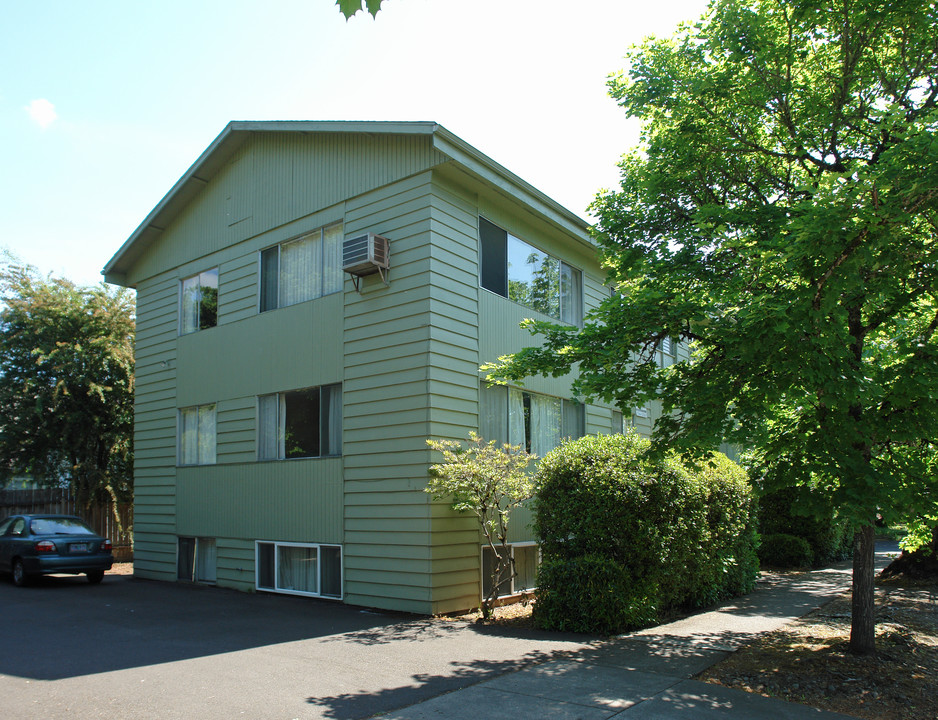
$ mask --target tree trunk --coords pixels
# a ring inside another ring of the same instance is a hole
[[[853,555],[852,610],[852,620],[849,650],[853,655],[874,655],[876,651],[875,640],[874,568],[875,546],[875,527],[871,524],[860,529],[855,535]]]

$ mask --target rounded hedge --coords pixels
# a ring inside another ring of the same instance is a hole
[[[542,627],[568,627],[571,617],[596,617],[590,632],[620,632],[655,623],[660,610],[675,606],[700,606],[731,595],[747,592],[752,588],[758,568],[751,490],[744,470],[718,453],[699,469],[686,466],[673,456],[653,463],[643,456],[650,442],[633,434],[588,436],[563,445],[550,452],[538,465],[534,526],[544,560],[538,582],[537,621]],[[590,583],[594,574],[604,577],[615,592],[597,594]],[[589,578],[572,582],[577,572],[588,572]],[[590,623],[575,622],[583,630]]]
[[[787,567],[822,566],[849,557],[852,551],[852,534],[848,532],[847,523],[837,517],[837,513],[819,498],[812,496],[810,489],[801,487],[789,487],[763,494],[759,499],[759,531],[764,538],[779,534],[795,536],[806,541],[811,551],[812,558],[809,562]],[[814,514],[805,516],[794,513],[798,505],[810,507]],[[786,567],[776,563],[774,567]]]
[[[766,566],[777,568],[799,568],[812,566],[814,559],[814,553],[809,543],[802,537],[784,533],[776,533],[763,536],[758,552],[759,559]]]

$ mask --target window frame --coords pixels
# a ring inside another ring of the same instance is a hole
[[[341,601],[344,597],[344,547],[338,543],[308,543],[285,541],[255,540],[255,589],[260,592],[266,592]],[[281,547],[315,548],[317,561],[317,584],[318,592],[279,588],[279,551]],[[339,574],[338,579],[339,595],[323,594],[323,573],[322,548],[338,549],[338,566]],[[261,584],[261,560],[260,549],[262,545],[273,546],[273,588]]]
[[[331,383],[322,385],[300,388],[264,394],[256,396],[256,461],[261,462],[274,462],[334,458],[342,457],[344,438],[344,400],[342,383]],[[318,454],[288,457],[286,451],[287,396],[316,389],[318,396],[318,417],[319,425]],[[277,425],[274,431],[274,440],[277,445],[277,457],[269,457],[263,454],[265,450],[262,434],[265,420],[262,408],[262,401],[267,398],[276,398]],[[336,398],[335,388],[338,389],[339,423],[337,452],[323,454],[323,447],[333,445],[328,439],[333,430],[328,421],[331,416],[330,407],[323,404],[324,391],[329,390],[329,400]]]
[[[263,247],[258,251],[257,268],[258,285],[256,306],[258,314],[269,312],[342,292],[344,288],[344,277],[342,271],[342,248],[344,240],[344,221],[340,220],[319,226],[277,243]],[[311,237],[319,233],[319,255],[316,267],[320,275],[318,290],[309,297],[287,303],[282,303],[282,263],[283,247]],[[325,258],[326,246],[326,231],[337,230],[338,246],[338,264],[336,268],[338,280],[337,287],[325,292],[327,275]],[[275,298],[275,304],[269,307],[265,306],[265,292],[264,255],[276,248],[276,286],[273,291]]]
[[[179,535],[177,539],[177,581],[213,585],[217,584],[217,538],[183,535]],[[200,551],[203,545],[210,546],[214,549],[212,560],[213,560],[211,569],[213,577],[204,577],[200,570],[203,566],[205,559],[204,554]],[[192,541],[192,548],[188,577],[182,577],[182,568],[180,562],[183,556],[182,547],[183,541]]]
[[[190,335],[217,327],[218,323],[218,294],[220,274],[219,267],[217,266],[184,277],[179,280],[178,307],[178,336]],[[202,327],[202,310],[203,306],[202,299],[202,276],[214,274],[215,280],[215,314],[213,324]],[[196,305],[196,328],[185,330],[186,308],[186,282],[194,279],[198,280],[198,301]]]
[[[217,402],[213,402],[181,407],[177,409],[177,467],[195,467],[213,465],[217,465],[217,443],[218,431]],[[212,408],[213,419],[212,456],[211,461],[202,461],[201,454],[202,444],[200,436],[200,412],[202,408]],[[184,412],[195,410],[196,416],[196,463],[183,462],[186,454],[184,445],[185,435],[185,429]]]
[[[532,592],[537,589],[536,576],[536,572],[542,560],[542,554],[539,544],[535,541],[518,541],[520,542],[509,543],[513,560],[515,557],[515,552],[516,548],[535,548],[535,582],[531,587],[518,589],[516,586],[516,582],[518,575],[512,576],[510,591],[504,594],[499,594],[497,598],[511,597],[520,593]],[[487,597],[487,582],[485,570],[485,561],[486,551],[493,554],[492,550],[486,543],[480,546],[480,586],[481,596],[483,599]]]
[[[584,319],[584,293],[583,270],[517,236],[479,214],[478,232],[479,242],[478,248],[479,256],[478,282],[480,288],[565,324],[576,327],[581,327]],[[555,315],[511,296],[511,276],[509,271],[512,240],[522,244],[545,257],[558,263],[557,292],[557,301],[558,313]],[[565,275],[569,275],[573,290],[569,298],[565,302],[564,283]],[[573,320],[565,319],[567,304],[572,304]],[[492,265],[497,254],[498,261],[503,261],[504,267],[497,268]],[[492,258],[489,264],[485,262],[488,257]],[[495,247],[501,242],[505,247]],[[491,286],[498,283],[498,289]],[[498,238],[493,231],[497,231]]]
[[[533,392],[524,388],[506,385],[492,386],[484,380],[480,382],[479,397],[480,414],[479,421],[479,433],[487,440],[494,440],[499,444],[507,442],[513,445],[520,444],[525,451],[532,452],[533,440],[531,426],[531,396],[559,401],[557,416],[559,421],[558,434],[558,443],[551,448],[557,447],[566,439],[575,439],[586,435],[586,405],[572,400],[544,393]],[[506,405],[503,418],[498,422],[499,430],[504,430],[508,437],[488,437],[483,431],[483,393],[498,388],[504,388]],[[513,390],[521,393],[523,433],[523,443],[516,443],[511,439],[517,435],[518,428],[512,426],[512,409],[511,394]],[[575,410],[577,414],[578,435],[565,434],[569,409]]]

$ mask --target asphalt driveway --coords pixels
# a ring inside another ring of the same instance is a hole
[[[0,708],[4,717],[52,720],[58,718],[265,718],[363,718],[418,702],[586,646],[588,637],[534,632],[506,632],[459,622],[371,612],[326,601],[141,580],[108,574],[101,585],[89,585],[83,577],[51,577],[26,588],[15,588],[7,578],[0,578],[0,628]]]

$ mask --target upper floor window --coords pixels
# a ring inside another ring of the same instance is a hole
[[[179,409],[179,465],[185,465],[216,464],[216,404],[207,404]]]
[[[342,392],[340,384],[336,384],[258,396],[258,458],[262,460],[305,458],[342,455]]]
[[[519,239],[480,216],[480,283],[482,287],[571,325],[578,325],[582,320],[582,275],[580,271]]]
[[[182,335],[217,326],[218,269],[214,268],[184,279],[181,285],[181,322],[180,331]]]
[[[542,457],[566,438],[577,438],[584,435],[584,405],[567,400],[504,386],[489,386],[483,382],[481,389],[480,422],[480,434],[487,440],[495,440],[499,443],[507,442]]]
[[[337,224],[316,230],[301,237],[261,251],[260,261],[260,312],[295,304],[340,291],[343,285],[342,252],[343,224]]]

